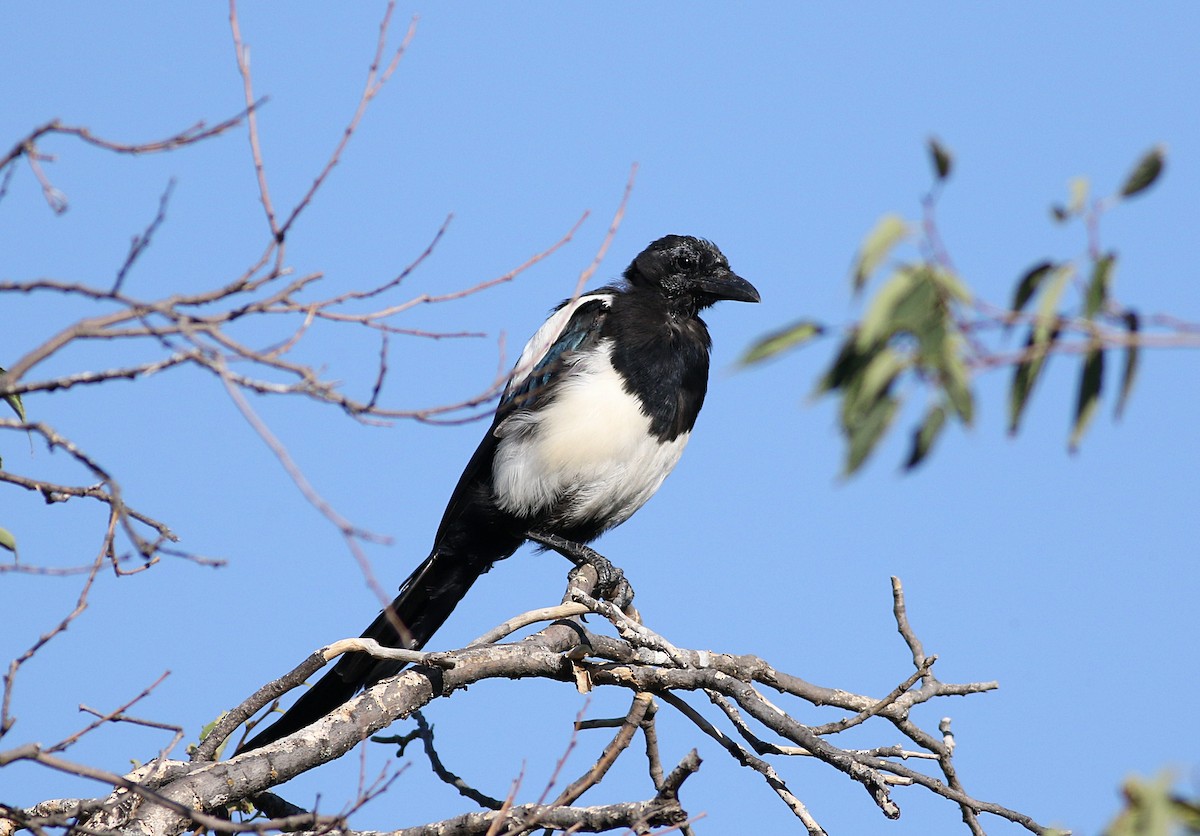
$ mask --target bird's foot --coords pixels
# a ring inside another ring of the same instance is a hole
[[[562,555],[572,562],[576,567],[591,566],[597,573],[596,597],[610,600],[618,609],[625,610],[632,604],[634,592],[622,570],[605,557],[586,545],[572,541],[557,535],[537,532],[528,532],[527,537],[537,543]]]

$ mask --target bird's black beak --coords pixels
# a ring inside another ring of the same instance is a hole
[[[760,294],[752,284],[734,273],[726,271],[699,280],[696,284],[700,291],[718,300],[726,300],[758,303],[761,299]]]

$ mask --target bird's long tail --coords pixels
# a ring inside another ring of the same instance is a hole
[[[437,549],[404,582],[396,598],[361,635],[385,646],[420,649],[443,624],[477,579],[491,567],[493,561],[466,558],[460,553],[450,553]],[[345,654],[338,663],[297,700],[277,721],[238,748],[239,753],[266,746],[318,720],[350,699],[356,692],[400,671],[404,665],[398,661],[376,659],[364,653]]]

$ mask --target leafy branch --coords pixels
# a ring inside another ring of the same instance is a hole
[[[1098,225],[1103,214],[1154,185],[1165,167],[1164,149],[1152,148],[1137,162],[1117,193],[1092,200],[1085,179],[1072,181],[1070,201],[1050,208],[1055,222],[1081,222],[1087,239],[1084,254],[1071,259],[1040,259],[1017,279],[1009,305],[994,304],[974,294],[954,266],[938,229],[936,212],[939,196],[953,169],[953,156],[940,142],[931,139],[928,147],[935,179],[923,202],[921,221],[912,223],[895,214],[886,214],[863,240],[851,272],[852,293],[860,297],[873,282],[877,285],[859,320],[838,328],[806,317],[762,337],[745,352],[741,363],[752,366],[835,332],[841,337],[836,354],[815,387],[815,394],[839,398],[839,426],[847,442],[844,475],[856,473],[885,437],[906,399],[923,393],[928,406],[914,430],[904,467],[911,470],[925,460],[949,423],[970,427],[976,415],[976,379],[987,371],[1011,369],[1006,418],[1009,434],[1017,434],[1034,389],[1053,355],[1080,356],[1079,376],[1067,447],[1076,451],[1096,413],[1106,377],[1106,355],[1115,351],[1123,355],[1114,417],[1120,418],[1132,392],[1143,348],[1200,347],[1200,324],[1165,316],[1145,316],[1116,298],[1113,291],[1118,254],[1101,246]],[[906,243],[916,250],[916,258],[896,258],[896,250]],[[1025,334],[1019,349],[1006,344],[1013,330]]]

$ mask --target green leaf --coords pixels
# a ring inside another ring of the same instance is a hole
[[[1137,373],[1139,357],[1139,348],[1136,342],[1140,324],[1138,315],[1131,310],[1124,313],[1124,320],[1129,335],[1130,341],[1124,352],[1124,361],[1120,389],[1115,409],[1115,417],[1119,420],[1122,416],[1125,408]]]
[[[18,394],[7,394],[2,397],[7,402],[17,415],[21,422],[25,422],[26,418],[25,413],[21,399]],[[0,366],[0,375],[5,374],[6,370]]]
[[[890,392],[893,383],[909,364],[909,357],[885,346],[864,354],[857,354],[853,368],[849,368],[842,384],[843,395],[840,410],[841,429],[848,440],[847,460],[843,476],[849,476],[858,469],[873,450],[893,418],[899,402]]]
[[[865,312],[856,336],[857,347],[862,350],[891,336],[896,331],[895,312],[902,302],[910,297],[918,285],[918,276],[913,270],[903,269],[893,274],[874,296]]]
[[[0,547],[9,550],[15,554],[17,552],[17,548],[15,538],[6,528],[0,528]]]
[[[1103,309],[1108,300],[1112,273],[1116,258],[1116,253],[1110,252],[1095,260],[1090,281],[1085,295],[1085,317],[1090,320]]]
[[[814,395],[819,395],[845,387],[861,370],[874,354],[870,352],[860,352],[857,347],[856,337],[853,333],[844,340],[837,356],[830,367],[818,382]]]
[[[942,182],[950,175],[953,165],[953,156],[940,142],[937,138],[931,137],[928,141],[928,147],[937,180]]]
[[[1090,184],[1088,179],[1084,177],[1075,177],[1068,182],[1068,199],[1066,204],[1057,203],[1052,205],[1050,209],[1053,220],[1062,223],[1084,214],[1090,190]]]
[[[1180,797],[1172,798],[1173,814],[1177,819],[1179,824],[1185,829],[1184,833],[1200,834],[1200,797],[1193,796],[1191,800]]]
[[[1124,783],[1122,790],[1127,806],[1105,831],[1105,836],[1169,836],[1183,832],[1179,826],[1186,820],[1182,814],[1186,809],[1183,803],[1177,804],[1171,795],[1172,778],[1167,773],[1152,780],[1131,777]]]
[[[1040,296],[1037,308],[1037,317],[1034,328],[1034,342],[1038,345],[1044,344],[1059,318],[1058,306],[1067,285],[1074,273],[1075,268],[1073,264],[1067,263],[1056,267],[1049,279],[1049,283]]]
[[[214,720],[202,726],[197,744],[189,744],[186,749],[190,755],[197,749],[198,744],[206,740],[215,727],[228,715],[228,711],[222,711]],[[216,760],[220,759],[229,741],[227,739],[220,744],[214,754]]]
[[[854,427],[848,428],[849,446],[844,475],[848,477],[856,472],[875,448],[896,414],[899,402],[895,397],[889,396],[878,399]]]
[[[857,386],[852,387],[854,391],[846,395],[847,400],[852,402],[848,409],[851,416],[856,412],[869,411],[877,400],[888,391],[891,385],[898,376],[908,366],[908,360],[902,355],[890,348],[884,348],[875,355],[863,370]],[[855,401],[866,410],[852,408]]]
[[[944,427],[947,415],[945,407],[939,404],[929,411],[913,435],[912,447],[908,458],[904,466],[905,470],[912,470],[925,459]]]
[[[930,343],[936,345],[943,339],[949,310],[937,285],[931,277],[933,273],[923,267],[906,268],[913,281],[911,291],[898,300],[891,314],[889,335],[906,331],[916,337],[922,346],[922,351],[927,351]]]
[[[228,712],[223,710],[215,719],[202,726],[199,737],[198,742],[203,742],[217,725],[220,722],[227,716]]]
[[[971,292],[959,276],[954,272],[931,264],[927,271],[930,277],[943,292],[952,299],[964,303],[969,303],[972,298]]]
[[[1098,344],[1089,351],[1084,362],[1081,374],[1073,428],[1069,442],[1069,450],[1073,453],[1077,451],[1079,443],[1096,411],[1102,386],[1104,363],[1104,351]]]
[[[1069,183],[1069,191],[1070,195],[1068,204],[1066,208],[1067,215],[1074,214],[1080,214],[1084,211],[1090,187],[1088,179],[1084,177],[1074,177]]]
[[[887,214],[880,219],[862,243],[856,262],[853,279],[853,287],[856,292],[860,291],[873,272],[880,266],[894,246],[910,234],[909,228],[902,218],[894,214]]]
[[[1019,281],[1013,299],[1011,309],[1013,313],[1019,313],[1033,296],[1048,273],[1054,269],[1056,265],[1053,261],[1045,260],[1031,267],[1022,277]]]
[[[944,340],[943,350],[937,365],[941,373],[941,382],[949,402],[962,422],[969,427],[973,423],[974,411],[973,395],[968,382],[968,373],[960,351],[962,341],[959,336]]]
[[[1025,342],[1025,358],[1017,364],[1009,392],[1008,406],[1009,420],[1008,431],[1011,436],[1016,434],[1030,395],[1044,367],[1048,356],[1047,352],[1058,336],[1058,328],[1054,327],[1044,348],[1034,352],[1035,342],[1035,329],[1031,328]]]
[[[1008,433],[1013,436],[1018,432],[1022,416],[1030,395],[1041,371],[1044,363],[1044,357],[1039,357],[1034,359],[1024,360],[1017,365],[1009,391],[1008,408]]]
[[[1146,152],[1137,163],[1122,187],[1120,193],[1120,197],[1131,197],[1150,187],[1158,178],[1161,174],[1165,163],[1165,150],[1163,146],[1159,145]]]
[[[804,344],[826,332],[824,326],[812,320],[802,320],[767,334],[752,344],[738,361],[743,366],[754,364]]]

